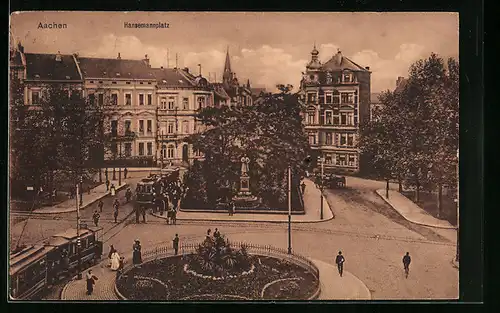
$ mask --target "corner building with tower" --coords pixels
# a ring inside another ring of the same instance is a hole
[[[370,120],[370,87],[371,73],[368,67],[362,67],[343,55],[340,50],[323,65],[319,59],[319,51],[314,47],[311,53],[311,59],[302,75],[302,79],[300,83],[299,98],[305,109],[302,114],[303,121],[310,145],[317,155],[323,158],[325,171],[335,173],[346,174],[359,172],[363,162],[357,144],[359,136],[360,124]]]

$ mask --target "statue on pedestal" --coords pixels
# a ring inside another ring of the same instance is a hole
[[[249,167],[248,165],[250,161],[250,160],[246,155],[241,158],[242,165],[241,168],[241,176],[248,176]]]

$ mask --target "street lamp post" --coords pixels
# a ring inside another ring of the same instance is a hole
[[[81,266],[81,250],[80,229],[80,213],[79,215],[80,207],[80,203],[77,198],[76,204],[77,212],[77,259],[77,279],[82,279]],[[82,176],[79,183],[76,184],[76,189],[78,195],[80,191],[80,183],[82,180]]]
[[[291,254],[292,252],[291,241],[291,168],[292,167],[288,166],[288,254]]]
[[[318,158],[321,163],[321,176],[320,195],[320,219],[323,220],[323,200],[324,182],[324,158],[322,157],[318,157]]]
[[[121,156],[122,145],[120,140],[119,145],[119,158],[121,162],[122,154]],[[119,168],[119,181],[118,186],[122,185],[121,184],[121,165]]]

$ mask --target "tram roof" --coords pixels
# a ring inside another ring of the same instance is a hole
[[[10,262],[9,274],[12,275],[16,274],[19,271],[40,259],[49,252],[55,248],[51,247],[48,247],[41,245],[32,245],[25,248],[21,251],[10,255]]]

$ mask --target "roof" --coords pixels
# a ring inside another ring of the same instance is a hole
[[[323,64],[322,69],[324,70],[328,70],[335,71],[349,69],[347,70],[358,71],[369,72],[368,70],[361,66],[357,64],[348,58],[342,55],[340,51],[329,60],[325,63]]]
[[[257,96],[259,96],[262,92],[266,93],[266,88],[251,88],[251,91],[252,95]]]
[[[223,84],[221,83],[212,83],[212,85],[214,92],[215,96],[217,96],[224,99],[230,99],[230,97],[224,88]]]
[[[380,103],[379,96],[382,94],[380,93],[371,93],[370,96],[370,102],[373,103]]]
[[[154,80],[155,78],[150,67],[146,64],[144,60],[114,59],[100,58],[78,57],[79,65],[83,76],[87,78],[111,78],[115,79],[119,78],[128,79],[147,79]]]
[[[15,50],[14,49],[12,56],[10,60],[10,66],[23,66],[22,61],[21,53],[19,51]]]
[[[27,79],[32,80],[36,79],[39,80],[82,80],[76,64],[72,55],[61,55],[61,61],[56,61],[56,54],[51,54],[25,53],[26,61]]]
[[[33,245],[23,249],[23,250],[17,253],[10,255],[9,265],[10,263],[9,274],[13,275],[22,269],[45,256],[47,252],[48,252],[54,248],[49,247],[45,247],[41,245]]]
[[[61,233],[56,234],[51,237],[62,237],[62,238],[70,240],[78,237],[77,234],[77,230],[73,228],[71,228]],[[89,231],[88,229],[82,228],[84,229],[80,229],[80,234],[78,235],[82,236],[88,233]]]
[[[186,88],[191,87],[195,87],[185,76],[181,74],[179,69],[161,68],[151,68],[150,71],[153,75],[157,82],[158,86],[179,87],[184,87]]]

